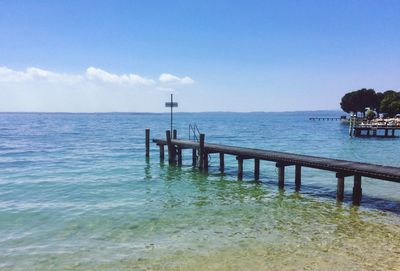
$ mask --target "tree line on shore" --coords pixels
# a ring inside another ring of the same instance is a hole
[[[371,108],[369,109],[374,110],[378,113],[387,113],[388,117],[393,117],[397,114],[400,114],[400,93],[393,90],[388,90],[384,92],[377,92],[373,89],[368,89],[365,88],[347,93],[343,96],[340,103],[342,110],[348,113],[354,112],[356,115],[359,111],[364,117],[366,108]]]

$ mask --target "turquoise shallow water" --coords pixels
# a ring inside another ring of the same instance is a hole
[[[246,160],[244,182],[236,181],[236,160],[232,157],[226,157],[226,175],[218,174],[218,157],[211,156],[209,174],[204,174],[191,167],[191,153],[185,150],[183,167],[171,167],[159,162],[157,148],[153,144],[150,161],[144,159],[144,128],[151,128],[152,137],[164,137],[169,125],[169,114],[22,114],[2,113],[0,120],[0,270],[344,270],[400,270],[400,188],[398,184],[363,178],[363,200],[361,208],[351,206],[351,180],[346,180],[346,198],[344,204],[336,204],[335,197],[336,181],[333,173],[307,169],[303,169],[303,185],[300,194],[294,191],[292,183],[293,171],[288,169],[286,191],[277,190],[277,173],[272,163],[261,162],[261,185],[252,181],[252,163]],[[339,116],[341,112],[295,112],[291,113],[183,113],[175,115],[178,137],[188,138],[188,123],[196,123],[206,135],[206,141],[231,145],[245,146],[382,164],[400,166],[400,139],[350,139],[347,134],[348,127],[337,122],[314,122],[307,119],[312,116]]]

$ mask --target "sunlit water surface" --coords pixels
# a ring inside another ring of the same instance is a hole
[[[152,144],[151,157],[147,162],[144,156],[144,128],[150,128],[152,137],[165,137],[165,131],[169,126],[169,114],[13,114],[0,114],[0,270],[400,270],[400,184],[363,178],[363,202],[360,208],[351,206],[352,179],[346,178],[346,196],[344,204],[337,204],[335,199],[336,181],[334,173],[303,168],[303,188],[298,194],[293,187],[293,169],[288,168],[285,192],[277,189],[277,174],[273,162],[261,162],[261,183],[252,182],[252,161],[245,161],[245,181],[236,181],[236,158],[227,156],[225,176],[218,173],[218,156],[211,155],[209,174],[204,174],[191,167],[191,150],[184,151],[183,167],[171,167],[159,161],[158,148]],[[226,113],[180,114],[175,115],[178,137],[187,139],[189,123],[196,123],[206,135],[206,141],[231,145],[245,146],[335,158],[399,166],[400,139],[351,139],[348,135],[348,127],[336,121],[308,121],[311,116],[340,116],[341,112],[295,112],[291,113],[250,113],[246,114]]]

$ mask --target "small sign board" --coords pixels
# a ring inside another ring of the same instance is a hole
[[[165,105],[165,107],[178,107],[178,103],[176,102],[166,102]]]

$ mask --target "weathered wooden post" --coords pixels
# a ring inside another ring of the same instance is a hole
[[[159,144],[160,152],[160,161],[164,161],[164,145],[163,144]]]
[[[276,167],[278,168],[278,185],[280,189],[283,189],[284,187],[284,179],[285,171],[285,167],[284,165],[280,163],[276,163]]]
[[[150,129],[146,129],[145,132],[145,144],[146,154],[146,158],[149,158],[150,156]]]
[[[171,132],[172,131],[168,130],[166,132],[166,137],[168,149],[168,153],[169,163],[171,164],[175,164],[175,149],[171,141]]]
[[[197,162],[197,152],[196,148],[193,148],[192,151],[192,166],[196,166]]]
[[[355,175],[354,178],[353,195],[353,205],[360,205],[362,194],[361,176],[361,175]]]
[[[259,181],[260,171],[260,160],[257,158],[255,158],[254,161],[254,177],[255,181]]]
[[[205,168],[202,168],[206,171],[208,171],[209,157],[209,155],[207,151],[204,151],[204,162],[203,167]]]
[[[177,131],[175,128],[173,131],[173,139],[177,139]]]
[[[388,137],[388,129],[385,129],[385,135],[383,136]]]
[[[224,153],[220,152],[222,153],[219,153],[219,160],[220,164],[219,168],[221,173],[224,173]]]
[[[180,147],[177,148],[178,161],[178,165],[182,165],[182,148]]]
[[[341,173],[337,173],[336,175],[337,181],[337,193],[336,197],[337,201],[338,201],[342,202],[344,198],[344,180],[345,176],[342,174]]]
[[[239,156],[236,158],[238,162],[238,180],[242,180],[243,178],[243,158]]]
[[[301,184],[301,166],[299,165],[295,165],[295,190],[298,191],[300,190]]]
[[[200,134],[199,149],[199,168],[202,169],[204,168],[204,162],[205,152],[204,148],[205,134]]]

